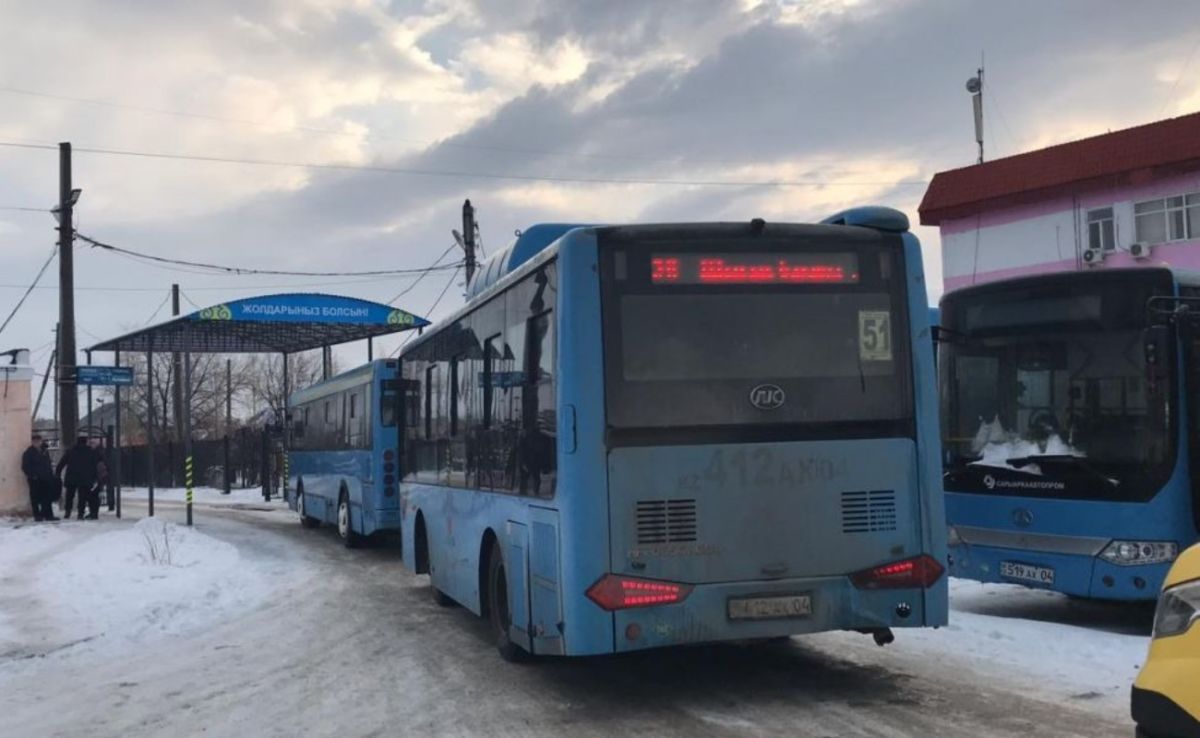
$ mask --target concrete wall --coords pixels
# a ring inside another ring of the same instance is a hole
[[[26,363],[0,366],[0,515],[31,515],[28,487],[20,466],[21,455],[29,445],[32,431],[32,389],[33,369],[28,364],[28,352],[21,352],[19,359]]]
[[[1064,196],[1031,205],[1002,209],[963,219],[944,221],[940,227],[945,290],[949,291],[969,285],[1024,275],[1081,269],[1167,265],[1200,271],[1200,238],[1154,245],[1150,259],[1135,259],[1127,252],[1134,239],[1134,202],[1200,192],[1200,172],[1129,187],[1117,187],[1076,197]],[[1086,212],[1091,209],[1111,206],[1114,211],[1116,251],[1111,253],[1096,267],[1085,266],[1079,257],[1087,246]]]

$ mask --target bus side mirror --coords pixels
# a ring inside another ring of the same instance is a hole
[[[1165,324],[1157,324],[1146,327],[1143,332],[1143,347],[1147,379],[1153,381],[1167,376],[1173,354],[1171,350],[1173,343],[1173,336],[1170,326]]]

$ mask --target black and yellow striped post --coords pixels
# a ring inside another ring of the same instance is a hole
[[[190,448],[185,458],[185,475],[186,505],[187,525],[193,526],[193,458]],[[190,447],[190,437],[188,445]]]
[[[193,465],[193,450],[190,406],[192,401],[191,364],[190,354],[185,352],[183,364],[183,394],[181,406],[185,466],[186,514],[188,527],[193,525],[193,486],[194,482]]]

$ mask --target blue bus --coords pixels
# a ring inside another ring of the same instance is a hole
[[[401,501],[403,559],[418,573],[428,573],[437,603],[457,603],[489,620],[501,657],[599,654],[704,642],[769,639],[832,629],[855,629],[890,643],[893,628],[943,625],[948,611],[936,390],[921,253],[902,213],[870,207],[841,214],[824,224],[727,223],[611,226],[538,225],[482,265],[463,308],[410,343],[401,353],[404,408]]]
[[[1027,277],[971,287],[947,294],[941,302],[939,361],[946,499],[952,575],[988,582],[1013,582],[1087,598],[1147,601],[1156,598],[1166,572],[1181,548],[1197,540],[1200,516],[1200,343],[1193,343],[1185,321],[1177,328],[1169,310],[1153,308],[1200,295],[1200,279],[1163,268],[1093,270]]]
[[[398,415],[401,405],[398,360],[376,360],[295,393],[289,398],[290,436],[287,492],[290,506],[299,513],[304,527],[315,528],[324,523],[336,524],[338,534],[346,546],[354,547],[376,532],[400,529],[399,497],[396,478],[399,452]]]

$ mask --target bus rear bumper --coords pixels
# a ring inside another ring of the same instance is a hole
[[[1054,553],[1027,549],[1012,549],[966,543],[949,547],[950,576],[988,583],[1006,583],[1059,592],[1078,597],[1130,601],[1155,599],[1171,563],[1130,566],[1119,566],[1091,555]],[[1039,576],[1012,576],[1011,571],[1014,563],[1022,574]],[[1046,572],[1052,572],[1052,579],[1048,579]]]
[[[834,630],[855,630],[874,631],[889,628],[938,626],[946,624],[948,605],[946,577],[929,589],[858,590],[844,577],[830,577],[697,585],[683,602],[678,604],[620,610],[614,613],[615,651],[622,652],[677,645],[763,639]],[[730,602],[735,600],[806,596],[810,612],[796,616],[755,619],[738,618],[731,611]]]

